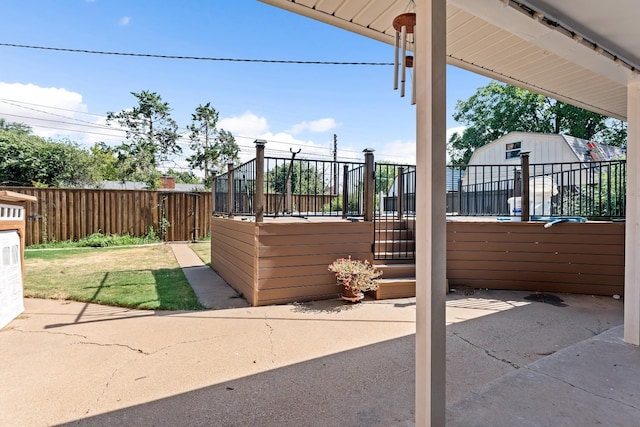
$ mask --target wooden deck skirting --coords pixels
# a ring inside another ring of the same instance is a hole
[[[624,223],[561,223],[545,228],[543,223],[473,222],[449,221],[447,225],[447,276],[450,287],[465,286],[479,288],[601,295],[624,295]],[[372,260],[373,226],[371,222],[351,222],[328,218],[307,220],[288,218],[269,218],[257,225],[250,221],[213,217],[211,221],[212,267],[253,306],[335,298],[341,291],[335,283],[335,276],[326,268],[334,259],[350,255],[354,258]],[[390,288],[377,294],[394,296],[394,289]]]
[[[541,222],[521,223],[469,222],[454,222],[447,223],[447,276],[450,286],[464,285],[478,288],[528,290],[532,291],[605,295],[624,294],[624,255],[625,223],[558,223],[546,229]]]
[[[373,225],[369,222],[353,222],[336,219],[308,220],[291,218],[269,219],[257,225],[251,221],[213,217],[211,221],[212,268],[254,306],[277,304],[298,301],[327,299],[336,297],[342,292],[336,284],[334,274],[328,270],[328,265],[337,258],[351,255],[353,259],[372,260],[371,243],[373,239]]]

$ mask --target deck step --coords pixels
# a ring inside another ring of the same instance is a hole
[[[376,253],[385,252],[404,252],[413,253],[415,250],[415,241],[411,240],[378,240],[375,244]]]
[[[396,278],[382,279],[378,280],[378,289],[373,293],[376,300],[399,298],[415,297],[416,288],[416,279],[411,277],[406,277],[404,278]]]
[[[407,278],[411,277],[415,278],[415,263],[377,263],[377,262],[373,264],[383,272],[382,279]]]

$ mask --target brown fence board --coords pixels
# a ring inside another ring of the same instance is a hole
[[[106,234],[144,236],[152,227],[159,235],[160,218],[159,195],[163,192],[142,190],[65,189],[61,188],[0,187],[0,189],[13,191],[37,197],[38,201],[27,207],[27,220],[25,228],[25,244],[30,245],[52,241],[77,240],[97,232]],[[176,221],[167,237],[180,241],[193,239],[194,218],[198,239],[208,236],[211,204],[211,192],[198,192],[197,203],[193,205],[191,193],[177,193],[170,193],[166,201],[168,210],[173,216],[166,219]]]

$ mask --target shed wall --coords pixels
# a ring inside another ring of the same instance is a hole
[[[549,134],[523,133],[515,132],[506,135],[484,146],[477,149],[470,160],[469,164],[476,165],[512,165],[519,166],[520,162],[520,158],[505,159],[505,144],[521,141],[521,152],[530,152],[530,163],[549,163],[572,162],[578,161],[574,153],[568,145],[561,135]]]

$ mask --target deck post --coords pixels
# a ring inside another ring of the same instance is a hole
[[[227,202],[228,214],[229,218],[233,218],[234,204],[234,175],[233,171],[234,167],[234,163],[230,162],[227,164],[228,174],[227,172],[228,180],[228,187]]]
[[[262,223],[264,219],[264,198],[265,200],[264,191],[264,153],[266,141],[264,140],[257,139],[253,142],[256,144],[256,159],[254,201],[255,223]]]
[[[211,212],[212,210],[212,215],[215,214],[216,210],[216,191],[217,179],[217,175],[216,171],[213,171],[211,176],[212,180],[212,190],[211,188],[212,194],[212,207]]]
[[[525,222],[530,220],[530,205],[529,200],[530,194],[529,183],[530,179],[529,166],[529,152],[521,152],[521,171],[522,169],[521,178],[521,221],[525,221]]]
[[[374,212],[375,188],[375,176],[374,149],[366,148],[368,149],[363,150],[365,154],[364,177],[364,183],[363,187],[364,197],[364,221],[371,222],[373,219]]]
[[[404,167],[398,167],[397,184],[397,208],[396,206],[397,212],[397,217],[400,222],[403,218],[404,202]]]
[[[349,194],[348,189],[349,169],[349,165],[343,165],[343,178],[342,201],[342,219],[346,219],[348,215],[348,200]]]
[[[640,225],[638,217],[640,213],[640,175],[638,171],[640,164],[640,80],[627,84],[627,111],[628,129],[627,152],[627,187],[626,206],[625,255],[624,304],[624,341],[636,345],[640,345],[640,252],[638,239],[640,235]]]

